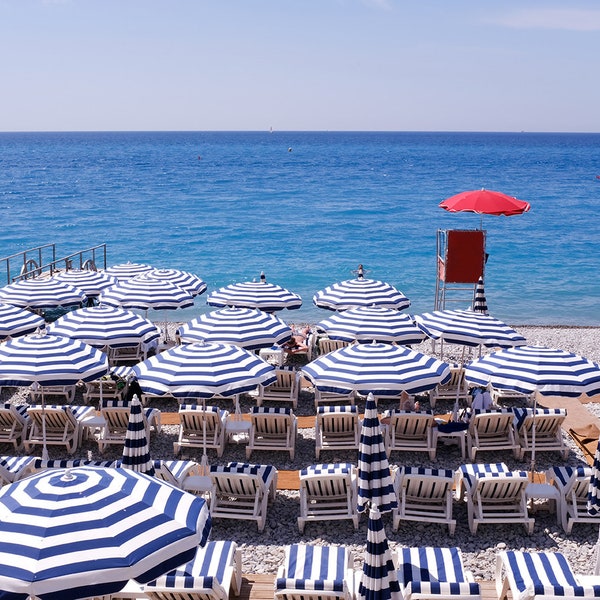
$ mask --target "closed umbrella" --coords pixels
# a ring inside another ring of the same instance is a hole
[[[366,549],[362,574],[357,597],[372,600],[383,598],[394,600],[401,600],[400,590],[381,515],[397,507],[397,500],[394,492],[388,460],[384,445],[382,432],[373,395],[368,394],[359,447],[358,470],[358,510],[362,513],[368,506],[369,514]]]
[[[119,264],[106,268],[103,272],[108,275],[115,278],[119,281],[129,279],[153,270],[153,266],[141,263],[133,263],[129,262]]]
[[[103,272],[99,272],[90,270],[82,269],[84,270],[76,270],[60,271],[53,276],[54,279],[71,285],[79,289],[83,290],[88,297],[96,297],[106,288],[116,283],[117,279]]]
[[[0,543],[0,600],[72,600],[115,593],[122,589],[130,579],[145,583],[193,558],[198,546],[206,543],[210,530],[210,515],[204,500],[155,478],[125,469],[78,467],[69,469],[48,470],[0,488],[0,528],[3,533]]]
[[[135,346],[140,343],[149,344],[160,337],[160,330],[154,323],[138,314],[118,307],[104,306],[96,306],[76,310],[63,315],[47,326],[47,331],[53,335],[57,335],[79,340],[98,348],[115,348]]]
[[[318,327],[324,330],[329,338],[336,340],[366,342],[383,342],[407,345],[416,344],[422,342],[425,336],[424,332],[417,327],[410,316],[402,313],[397,310],[380,306],[362,306],[334,313],[330,317],[319,322]]]
[[[44,404],[43,390],[45,386],[64,386],[75,385],[80,381],[91,381],[107,373],[108,363],[106,355],[99,350],[82,342],[63,337],[49,335],[45,333],[36,333],[12,339],[0,344],[0,386],[28,386],[33,383],[42,390],[42,404]],[[43,458],[48,459],[45,443],[43,449]]]
[[[155,475],[154,463],[151,459],[147,430],[144,423],[141,403],[137,395],[133,395],[130,406],[129,420],[124,442],[123,454],[121,463],[122,467],[150,475]]]
[[[179,327],[178,334],[183,343],[191,343],[201,341],[233,344],[250,350],[254,350],[284,343],[291,339],[292,335],[291,329],[285,322],[274,315],[257,309],[239,308],[225,308],[202,315]]]
[[[175,269],[153,269],[146,272],[145,276],[155,279],[168,281],[185,290],[193,296],[201,295],[206,291],[207,287],[206,283],[199,277],[189,272]]]
[[[474,297],[473,306],[473,311],[479,313],[486,315],[488,314],[487,300],[485,295],[483,278],[480,277],[476,286]]]
[[[317,292],[313,298],[313,303],[318,307],[336,311],[342,311],[362,306],[377,306],[401,310],[410,307],[410,300],[400,291],[390,284],[382,281],[365,278],[363,267],[359,265],[357,278],[336,283]]]
[[[84,292],[78,288],[52,278],[35,278],[17,281],[0,288],[0,302],[29,309],[40,310],[62,307],[81,306],[87,298]]]
[[[41,316],[19,307],[8,304],[0,304],[0,341],[8,337],[13,337],[35,332],[39,328],[44,327],[45,321]]]
[[[449,365],[430,356],[409,349],[403,346],[379,343],[356,344],[335,350],[318,358],[302,368],[303,373],[321,392],[345,393],[356,391],[362,394],[372,393],[385,396],[400,395],[403,390],[410,394],[417,394],[433,389],[436,385],[446,383],[451,377]]]
[[[211,306],[222,307],[254,308],[267,312],[273,312],[284,309],[292,310],[300,308],[303,300],[296,294],[278,285],[266,282],[265,274],[261,272],[260,281],[242,282],[229,285],[221,288],[209,294],[207,298],[207,304]]]

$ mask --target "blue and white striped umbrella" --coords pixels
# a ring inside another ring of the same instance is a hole
[[[480,277],[476,286],[473,303],[473,311],[483,314],[488,314],[488,310],[487,301],[485,294],[483,277]]]
[[[597,516],[600,512],[600,439],[599,439],[592,466],[592,474],[590,480],[587,505],[587,512],[592,516]],[[594,569],[594,575],[600,575],[600,528],[595,550],[596,556],[596,563]]]
[[[117,278],[108,275],[104,272],[100,272],[83,269],[84,270],[71,270],[58,272],[53,277],[54,279],[71,285],[79,289],[83,290],[88,297],[96,297],[106,288],[117,283]]]
[[[342,311],[362,306],[377,306],[401,310],[410,307],[410,301],[404,294],[389,283],[365,278],[362,265],[359,265],[356,279],[348,280],[336,283],[317,292],[313,298],[313,303],[320,308],[336,311]]]
[[[127,431],[125,436],[124,445],[121,463],[122,467],[150,475],[155,475],[154,463],[151,459],[149,442],[146,428],[144,422],[141,403],[137,395],[133,395],[129,408],[130,408],[129,418]]]
[[[278,285],[267,282],[262,272],[260,281],[245,282],[233,284],[223,287],[209,294],[207,298],[207,304],[211,306],[222,307],[256,308],[266,312],[272,312],[284,309],[297,309],[301,307],[302,303],[300,296]]]
[[[139,309],[146,310],[151,309],[158,310],[181,309],[193,306],[194,302],[193,295],[167,280],[154,279],[144,276],[139,276],[124,280],[121,280],[116,284],[104,290],[99,298],[99,304],[130,309]]]
[[[154,269],[151,265],[140,263],[133,263],[129,262],[114,265],[105,269],[103,273],[116,278],[120,281],[132,278],[139,275],[145,274]]]
[[[392,510],[397,507],[397,501],[393,486],[388,459],[384,444],[382,430],[373,394],[367,396],[364,418],[361,430],[358,459],[358,512],[363,512],[368,504],[377,506],[379,511],[384,513]]]
[[[512,328],[501,321],[489,315],[469,310],[442,310],[413,316],[417,326],[430,338],[448,343],[470,346],[503,347],[511,347],[526,344],[526,338]]]
[[[188,272],[175,269],[153,269],[144,274],[144,276],[156,279],[169,281],[188,292],[193,296],[201,295],[206,291],[207,285],[200,277]]]
[[[225,308],[204,314],[181,326],[177,331],[182,343],[190,343],[202,341],[232,344],[251,350],[272,346],[276,344],[281,344],[291,339],[292,330],[284,321],[272,314],[255,309],[241,308]]]
[[[41,333],[36,333],[15,338],[0,344],[0,386],[28,386],[33,383],[43,386],[74,385],[81,381],[92,381],[108,372],[108,363],[106,355],[99,350],[78,340]]]
[[[391,552],[389,546],[381,513],[375,503],[369,510],[366,547],[364,557],[363,570],[358,590],[358,598],[366,600],[403,600]]]
[[[46,600],[72,600],[114,593],[121,590],[130,579],[145,583],[193,558],[198,546],[206,544],[211,528],[210,514],[205,501],[156,478],[121,468],[78,467],[70,469],[47,470],[0,489],[0,529],[3,533],[0,543],[0,600],[26,600],[31,597]]]
[[[330,317],[319,322],[318,326],[324,330],[330,339],[346,341],[396,343],[406,345],[421,343],[425,337],[424,332],[417,327],[410,316],[402,313],[397,310],[380,306],[362,306],[356,308],[334,313]]]
[[[148,343],[159,338],[160,330],[154,323],[138,314],[119,308],[108,306],[97,306],[75,310],[66,314],[47,326],[48,333],[80,340],[95,347],[102,348],[106,346],[114,348],[134,346],[140,343]]]
[[[15,306],[7,304],[0,304],[0,341],[8,337],[13,337],[35,332],[38,329],[44,327],[45,323],[44,319],[40,316],[25,309]]]
[[[465,371],[465,379],[472,384],[485,387],[490,383],[494,388],[512,390],[525,394],[537,393],[550,396],[578,397],[584,393],[592,397],[600,393],[600,365],[580,356],[563,350],[537,346],[521,346],[513,348],[508,348],[482,356],[468,364]]]
[[[78,288],[52,278],[33,278],[20,280],[0,288],[0,302],[24,308],[44,310],[52,308],[76,306],[82,305],[87,299],[85,293]]]
[[[409,349],[403,346],[379,343],[356,344],[335,350],[318,358],[302,368],[302,373],[322,392],[346,393],[356,391],[365,394],[371,393],[385,396],[400,395],[403,390],[410,394],[422,393],[448,381],[451,376],[449,365],[432,357]]]
[[[254,354],[242,348],[232,345],[212,343],[195,343],[176,346],[149,358],[133,367],[133,372],[144,393],[156,395],[171,395],[178,398],[209,398],[215,395],[231,396],[255,389],[259,384],[268,385],[276,380],[274,368]]]

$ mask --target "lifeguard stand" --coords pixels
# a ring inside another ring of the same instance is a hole
[[[437,271],[435,305],[435,310],[442,310],[446,308],[446,303],[460,303],[465,307],[472,304],[477,283],[484,275],[486,256],[485,245],[486,231],[480,230],[437,230]]]

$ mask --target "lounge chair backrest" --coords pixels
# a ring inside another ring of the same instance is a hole
[[[285,577],[278,577],[276,581],[276,590],[292,589],[301,590],[320,590],[326,592],[333,592],[348,593],[348,587],[346,581],[346,571],[348,563],[348,554],[346,548],[339,546],[293,545],[287,547],[283,569]]]
[[[447,596],[466,597],[480,597],[480,588],[479,584],[468,580],[463,565],[462,556],[459,548],[414,547],[398,549],[398,579],[403,587],[408,588],[409,595],[419,595],[423,597]]]
[[[322,430],[328,432],[341,434],[356,431],[358,422],[358,410],[356,406],[348,405],[342,406],[319,406],[317,413],[317,420]]]
[[[292,426],[292,412],[289,408],[271,407],[267,408],[263,407],[252,407],[251,413],[251,420],[257,431],[273,434],[280,434],[288,432]]]
[[[424,411],[418,412],[393,410],[390,414],[390,426],[394,431],[396,437],[405,438],[422,438],[426,437],[434,423],[433,413]]]
[[[454,475],[453,471],[445,469],[440,469],[416,467],[403,467],[397,474],[400,489],[408,496],[416,498],[430,499],[437,498],[444,498],[448,492],[453,487],[454,481]]]
[[[326,354],[338,349],[343,348],[350,345],[350,342],[339,340],[333,340],[329,338],[320,338],[318,343],[319,353],[320,355]]]
[[[587,598],[600,596],[600,585],[588,586],[581,585],[572,570],[565,556],[560,553],[548,552],[532,553],[516,551],[499,552],[499,557],[506,570],[512,585],[514,600],[531,600],[537,596],[543,596],[547,598],[580,597]]]
[[[514,415],[513,410],[507,409],[489,409],[487,410],[473,410],[470,420],[470,431],[474,432],[476,430],[480,437],[493,436],[506,431],[513,427]]]

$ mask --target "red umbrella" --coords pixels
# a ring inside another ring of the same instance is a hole
[[[484,189],[462,192],[443,201],[439,206],[444,209],[450,212],[474,212],[479,214],[500,215],[510,216],[524,213],[530,211],[530,204],[526,202],[507,195],[503,193]]]

